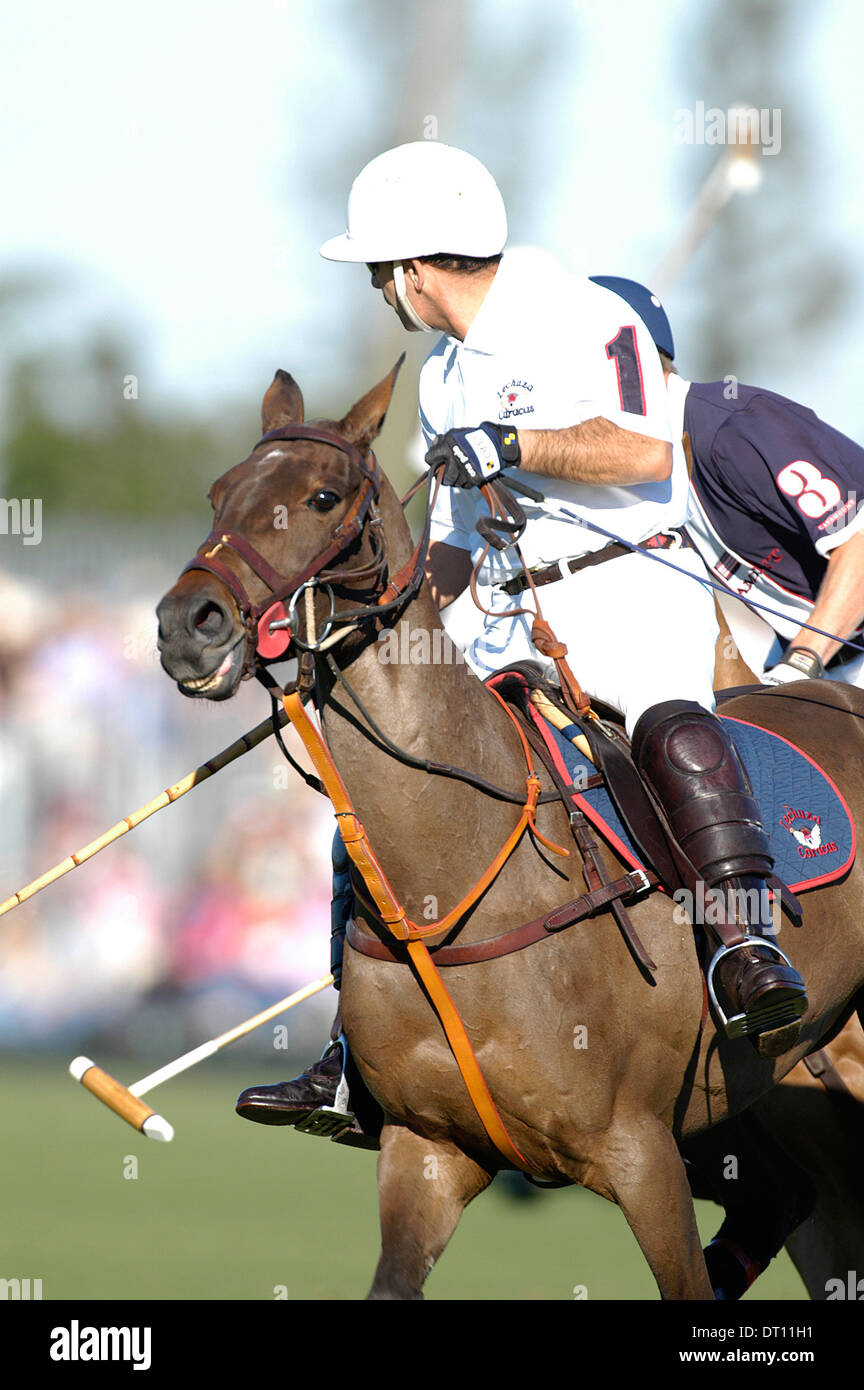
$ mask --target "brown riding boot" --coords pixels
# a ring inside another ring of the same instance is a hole
[[[773,934],[766,883],[774,862],[747,774],[721,721],[693,702],[673,701],[654,706],[640,717],[633,734],[632,749],[635,763],[666,814],[671,830],[708,891],[693,893],[697,909],[700,901],[714,910],[693,914],[715,948],[705,976],[713,1004],[728,1037],[751,1035],[762,1056],[774,1056],[794,1045],[807,1004],[804,981],[773,940],[763,939],[762,932]],[[715,990],[715,981],[725,996],[725,1007]]]
[[[349,1105],[349,1089],[346,1077],[347,1047],[343,1035],[328,1046],[322,1057],[293,1081],[253,1086],[243,1091],[236,1102],[236,1113],[245,1119],[270,1126],[292,1126],[300,1131],[325,1137],[360,1147],[378,1148],[377,1138],[373,1135],[365,1135]]]

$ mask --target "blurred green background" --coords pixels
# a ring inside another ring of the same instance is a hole
[[[379,1241],[374,1153],[344,1149],[330,1141],[244,1122],[233,1112],[236,1097],[247,1084],[293,1076],[290,1059],[269,1072],[258,1057],[239,1061],[240,1043],[231,1056],[214,1059],[156,1089],[147,1100],[175,1126],[171,1144],[149,1142],[67,1076],[64,1061],[22,1061],[0,1083],[5,1135],[0,1154],[0,1189],[4,1193],[0,1269],[6,1277],[41,1278],[44,1300],[355,1300],[365,1297],[377,1264]],[[425,1288],[428,1300],[573,1300],[576,1286],[585,1286],[588,1300],[657,1300],[656,1284],[619,1210],[578,1187],[544,1192],[500,1178],[469,1207]],[[784,1251],[746,1296],[747,1300],[804,1299],[807,1292]],[[138,1058],[134,1077],[127,1061],[93,1058],[127,1085],[151,1069]],[[717,1207],[698,1202],[697,1215],[704,1244],[715,1234],[723,1215]]]

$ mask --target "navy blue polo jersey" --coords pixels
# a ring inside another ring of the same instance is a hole
[[[683,425],[692,445],[692,487],[712,527],[728,548],[783,590],[813,602],[824,576],[829,552],[859,528],[864,504],[864,448],[822,421],[812,410],[769,390],[722,381],[690,384],[685,398]]]

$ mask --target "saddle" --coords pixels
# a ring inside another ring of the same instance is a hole
[[[676,888],[680,882],[659,816],[629,755],[629,745],[622,728],[594,719],[575,719],[558,686],[544,677],[536,664],[519,661],[488,678],[487,682],[516,714],[528,742],[548,772],[568,815],[571,832],[582,861],[582,872],[587,891],[577,898],[500,936],[464,945],[450,944],[449,938],[429,948],[437,966],[459,966],[492,959],[524,949],[600,911],[611,910],[638,967],[651,985],[656,966],[634,928],[624,904],[659,887]],[[634,868],[616,879],[610,879],[589,819],[581,808],[579,791],[560,756],[556,756],[550,730],[556,727],[573,731],[588,751],[596,770],[578,780],[581,788],[615,790],[616,803],[638,834],[643,862],[629,856]],[[404,959],[397,944],[362,933],[351,919],[347,926],[347,939],[352,948],[375,959],[396,961]],[[550,712],[556,723],[552,726],[541,716],[534,701],[538,698],[548,719]],[[355,884],[355,892],[363,899],[362,886]]]
[[[519,663],[489,679],[526,722],[526,733],[567,805],[574,831],[587,820],[622,860],[645,871],[651,886],[673,894],[681,887],[697,892],[700,880],[661,807],[636,768],[620,717],[606,710],[603,718],[584,719],[574,715],[562,700],[560,692],[530,663]],[[718,699],[718,715],[725,724],[748,774],[769,840],[775,869],[765,880],[795,926],[801,926],[803,912],[795,894],[836,880],[849,871],[856,853],[855,828],[844,799],[830,778],[811,758],[781,736],[722,713],[723,694]],[[622,906],[615,915],[630,945],[647,965],[647,953],[639,949]],[[599,784],[594,769],[602,774]]]
[[[637,967],[651,986],[656,966],[630,919],[626,906],[657,890],[673,895],[682,887],[696,894],[699,876],[673,832],[664,813],[637,771],[620,717],[604,708],[602,718],[577,716],[557,685],[548,680],[534,662],[517,662],[488,678],[488,683],[514,712],[534,753],[545,768],[567,812],[573,840],[581,857],[585,893],[508,933],[465,945],[454,943],[455,930],[429,950],[438,967],[457,967],[517,952],[602,911],[611,911]],[[831,881],[847,872],[855,855],[855,831],[841,795],[825,773],[794,745],[766,731],[730,720],[736,742],[755,787],[780,873],[766,878],[793,924],[800,926],[803,914],[795,893]],[[347,929],[350,946],[379,960],[403,961],[399,944],[362,933],[351,920]],[[605,866],[595,832],[631,870],[613,880]],[[830,837],[815,845],[821,824],[830,828]]]

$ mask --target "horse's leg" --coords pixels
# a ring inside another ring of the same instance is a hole
[[[864,1147],[864,1032],[854,1017],[823,1047],[847,1091],[828,1089],[800,1064],[755,1107],[774,1135],[815,1177],[819,1197],[812,1212],[787,1240],[787,1249],[812,1299],[824,1300],[830,1291],[830,1281],[839,1278],[844,1288],[848,1271],[864,1268],[864,1198],[860,1178]],[[860,1015],[864,1010],[861,993],[854,1002]]]
[[[848,1272],[861,1270],[864,1257],[864,1216],[858,1188],[851,1185],[839,1193],[831,1187],[820,1195],[813,1213],[788,1239],[786,1248],[812,1300],[826,1300],[832,1289],[832,1281],[838,1281],[844,1291],[848,1286]]]
[[[452,1234],[466,1205],[488,1185],[493,1175],[451,1143],[432,1141],[402,1127],[386,1124],[381,1133],[378,1180],[382,1252],[368,1299],[422,1300],[422,1286]]]
[[[864,1268],[864,1194],[861,1189],[861,1168],[864,1157],[864,1104],[861,1078],[864,1067],[864,1039],[856,1023],[845,1028],[826,1050],[850,1090],[846,1092],[831,1091],[799,1067],[795,1069],[796,1085],[791,1076],[758,1103],[758,1113],[786,1148],[814,1174],[819,1196],[813,1212],[787,1240],[787,1249],[812,1299],[824,1300],[830,1291],[830,1281],[839,1278],[845,1289],[848,1271]]]
[[[610,1133],[592,1173],[591,1187],[618,1202],[650,1268],[664,1300],[714,1300],[713,1292],[706,1267],[684,1163],[673,1136],[655,1115],[632,1114],[625,1123],[619,1123]],[[597,1187],[595,1178],[601,1174],[603,1183]]]
[[[688,1175],[692,1195],[711,1200],[724,1208],[726,1218],[706,1253],[712,1285],[728,1300],[740,1298],[756,1277],[765,1270],[789,1237],[813,1211],[817,1193],[811,1174],[789,1154],[754,1113],[744,1112],[687,1141],[681,1148],[690,1165]]]

